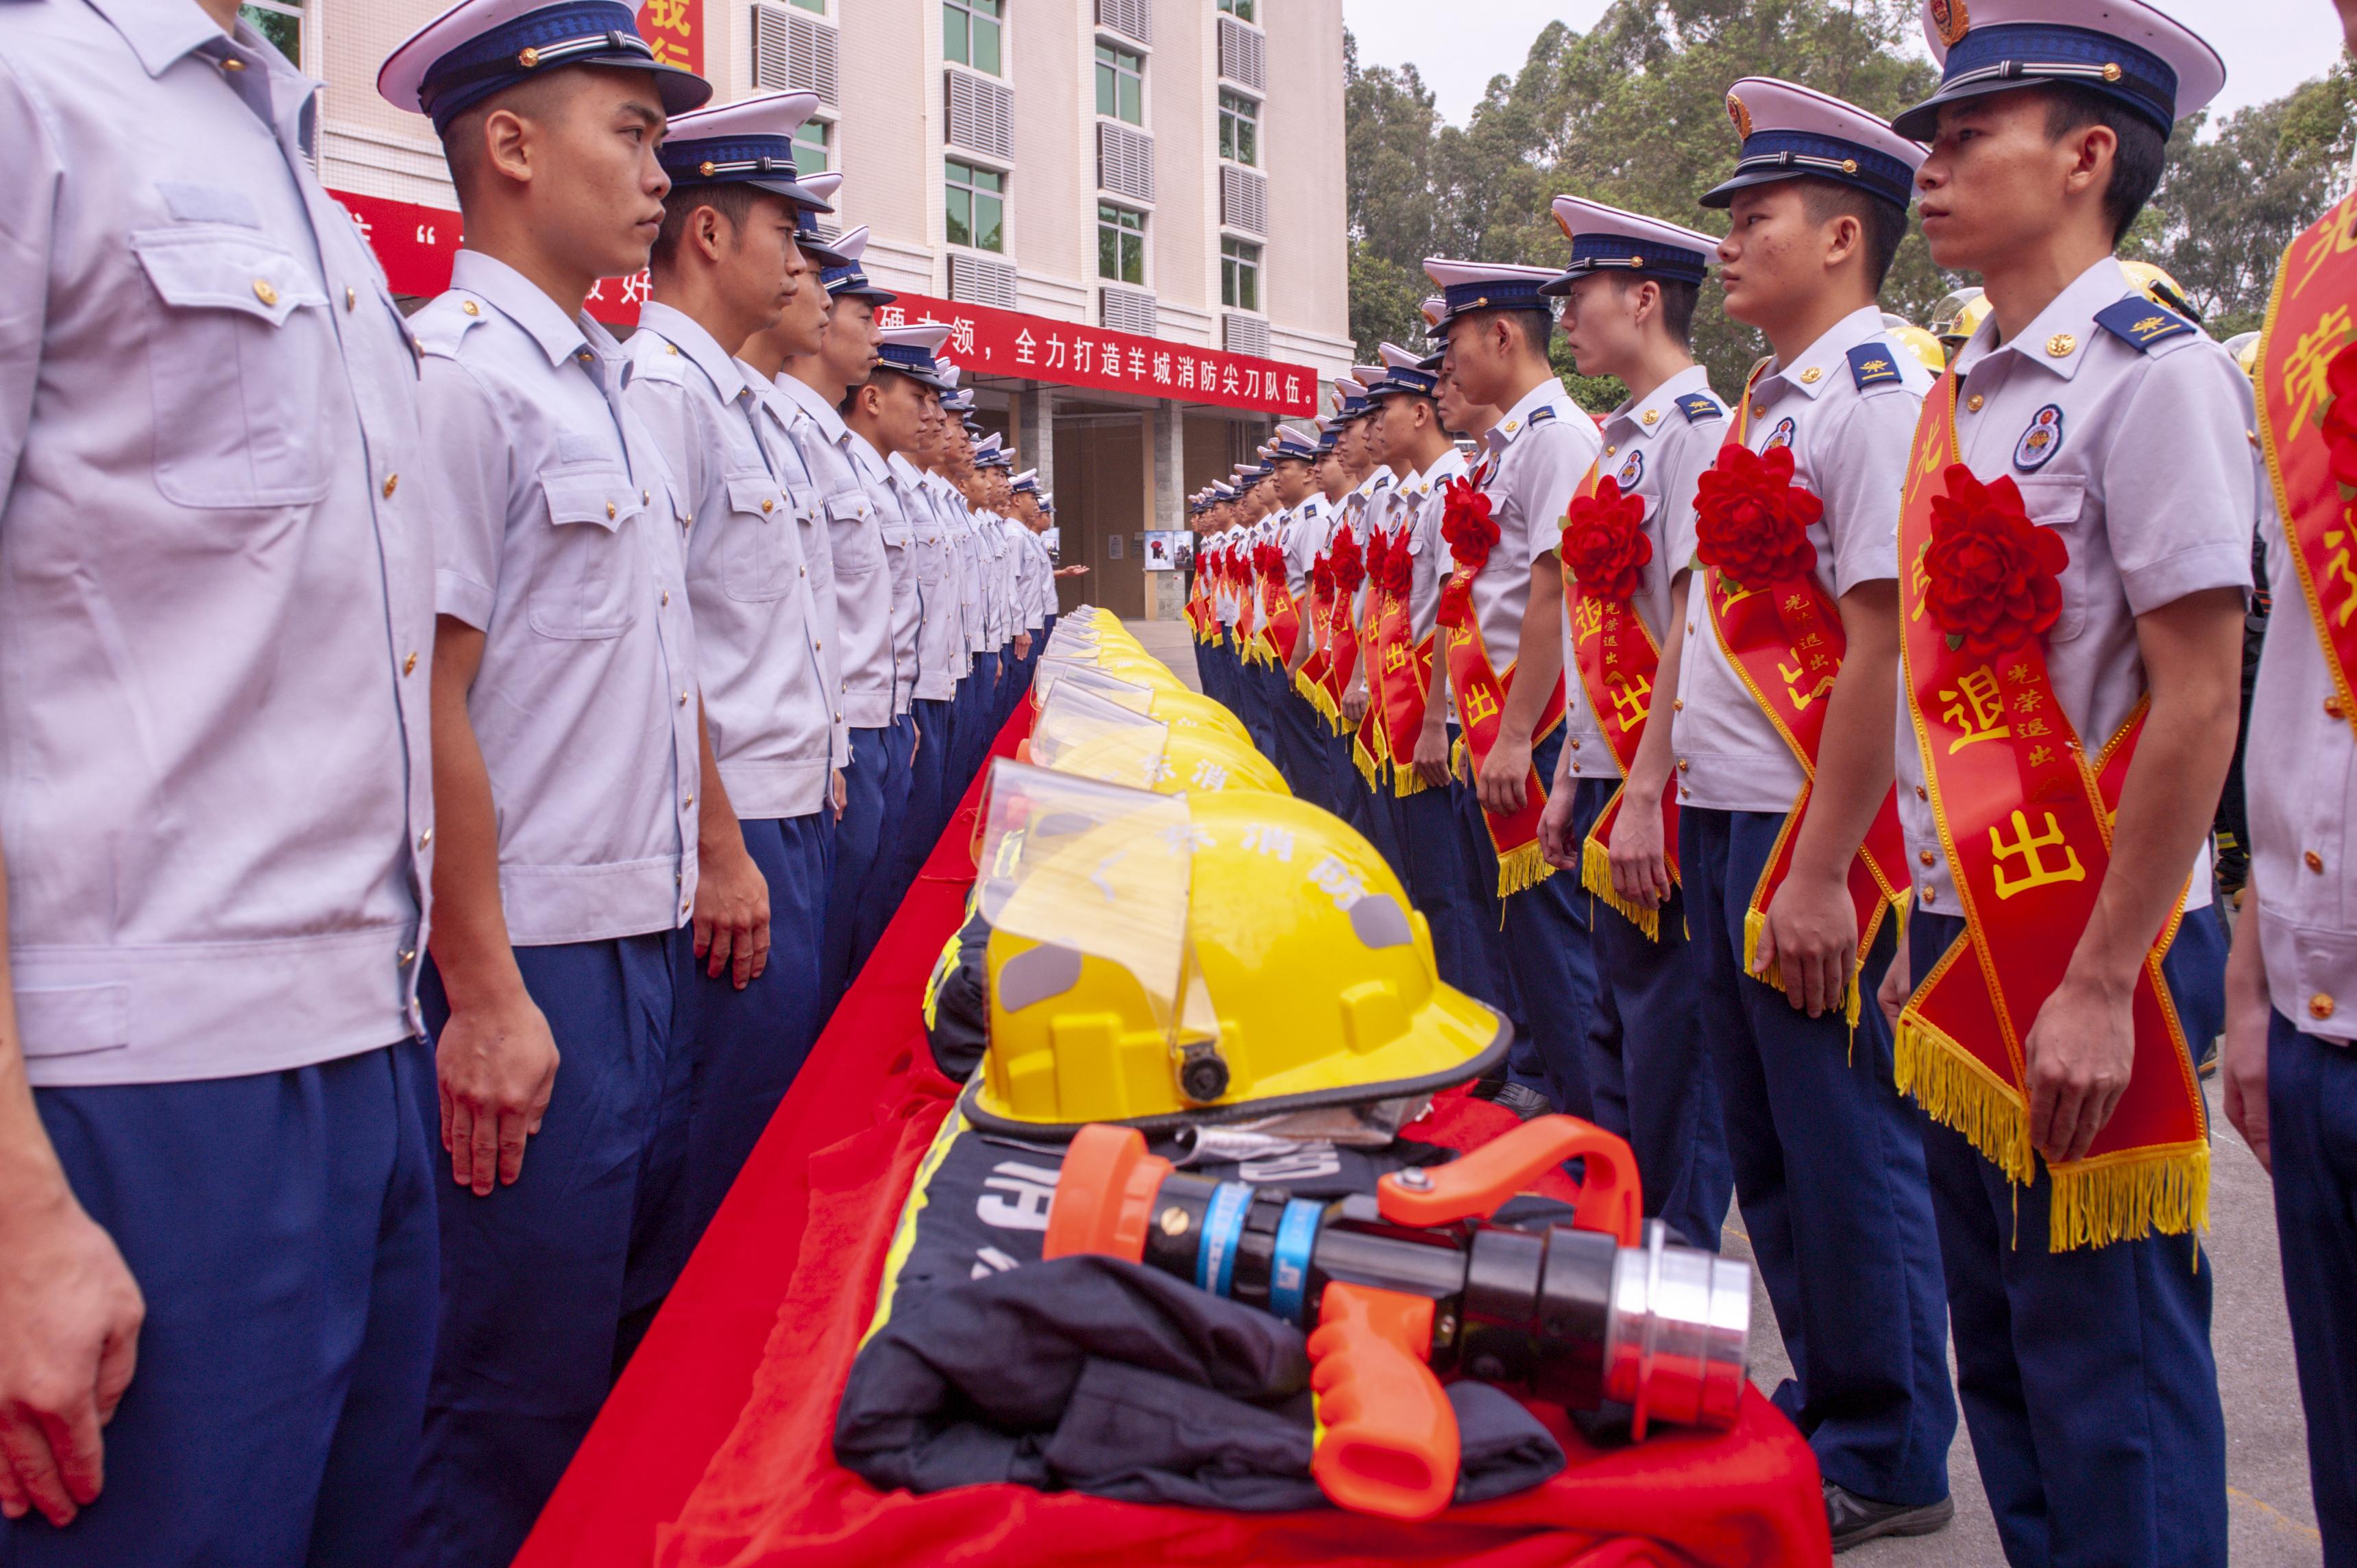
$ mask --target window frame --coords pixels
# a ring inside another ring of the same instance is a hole
[[[943,60],[1001,81],[1005,76],[1005,36],[1007,18],[1006,0],[942,0]],[[986,24],[991,30],[992,62],[986,66],[977,61],[974,42],[978,24]],[[963,17],[962,26],[953,32],[952,25],[952,12]],[[952,42],[962,35],[963,42]]]
[[[1147,237],[1149,213],[1125,203],[1100,199],[1097,204],[1098,275],[1100,282],[1145,290],[1148,267]],[[1125,275],[1121,269],[1125,240],[1135,242],[1135,276]],[[1114,271],[1107,272],[1105,247],[1108,238],[1114,242]]]
[[[792,139],[795,150],[795,166],[800,175],[809,175],[827,172],[833,169],[835,150],[833,136],[835,122],[813,116],[796,130]],[[823,160],[814,165],[805,163],[802,155],[804,150],[815,146]],[[815,129],[820,134],[814,142],[806,138],[806,133]]]
[[[1223,308],[1262,314],[1260,282],[1265,261],[1265,243],[1222,232],[1221,239],[1221,291]],[[1251,299],[1242,297],[1248,292]]]
[[[1096,94],[1096,113],[1099,118],[1112,120],[1143,129],[1146,124],[1145,84],[1147,53],[1133,45],[1100,38],[1095,39],[1092,73]],[[1121,113],[1124,82],[1134,84],[1135,115]],[[1113,105],[1106,107],[1107,78],[1112,78]]]
[[[1006,236],[1009,174],[1005,170],[970,158],[944,156],[942,164],[944,199],[944,235],[946,243],[985,254],[1004,257],[1009,249]],[[984,200],[996,203],[996,246],[977,243],[981,227],[976,216]],[[965,196],[965,239],[959,240],[950,227],[960,195]],[[996,189],[985,188],[978,182],[983,177],[996,183]],[[961,182],[951,171],[964,170],[965,178]]]
[[[1217,91],[1219,156],[1224,160],[1248,168],[1260,169],[1257,156],[1259,114],[1265,102],[1222,84]],[[1238,151],[1246,138],[1232,133],[1232,127],[1249,127],[1250,155],[1245,156]],[[1234,105],[1249,105],[1251,113],[1247,115],[1238,112]]]
[[[1257,0],[1218,0],[1216,8],[1218,12],[1234,16],[1238,21],[1254,27],[1258,27],[1256,16]]]
[[[240,0],[239,17],[253,25],[265,40],[280,50],[298,70],[307,70],[304,59],[309,30],[307,27],[307,6],[297,0]],[[265,29],[251,13],[284,17],[293,22],[295,29],[295,48],[290,54],[284,45]]]

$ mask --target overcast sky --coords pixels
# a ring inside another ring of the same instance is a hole
[[[1345,21],[1356,36],[1361,65],[1415,63],[1436,93],[1438,110],[1452,122],[1462,124],[1493,75],[1517,72],[1535,35],[1548,21],[1559,17],[1578,31],[1590,27],[1606,7],[1607,0],[1480,0],[1478,5],[1436,7],[1427,0],[1344,0]],[[2207,38],[2226,61],[2229,81],[2212,110],[2227,111],[2278,97],[2301,81],[2324,73],[2340,47],[2339,22],[2328,0],[2168,0],[2164,8]]]

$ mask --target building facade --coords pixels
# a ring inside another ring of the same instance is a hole
[[[662,55],[711,78],[718,102],[780,89],[815,91],[822,106],[804,134],[803,169],[844,174],[834,227],[868,226],[867,272],[902,295],[901,318],[946,320],[985,423],[1001,430],[1057,497],[1065,562],[1092,568],[1065,591],[1128,615],[1176,616],[1179,575],[1144,570],[1147,531],[1170,528],[1188,492],[1226,473],[1282,415],[1314,413],[1321,381],[1348,368],[1341,0],[647,0],[639,25]],[[428,295],[442,287],[459,237],[455,201],[429,124],[379,99],[373,78],[386,53],[440,8],[441,0],[250,0],[245,14],[328,86],[320,106],[319,167],[377,246],[397,293]],[[626,327],[634,317],[643,279],[604,283],[591,309]]]

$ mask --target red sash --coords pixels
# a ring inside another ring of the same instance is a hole
[[[1353,613],[1357,593],[1366,579],[1364,556],[1355,534],[1347,525],[1337,527],[1327,556],[1332,575],[1335,597],[1323,626],[1325,646],[1329,655],[1324,675],[1325,702],[1319,705],[1339,734],[1341,727],[1341,705],[1356,669],[1360,645]]]
[[[1565,600],[1576,672],[1624,782],[1609,798],[1582,845],[1582,884],[1654,940],[1659,940],[1659,910],[1631,904],[1613,889],[1609,855],[1609,839],[1649,714],[1660,660],[1659,643],[1633,605],[1633,591],[1616,596],[1587,585],[1576,577],[1570,541],[1585,502],[1609,511],[1625,507],[1616,480],[1601,478],[1599,466],[1592,463],[1567,509],[1564,549]],[[1670,875],[1676,882],[1677,810],[1674,789],[1663,788],[1660,806]],[[1641,529],[1641,502],[1639,513],[1627,519],[1628,527]]]
[[[2357,565],[2352,565],[2352,486],[2357,486],[2357,204],[2356,194],[2343,199],[2287,247],[2276,275],[2255,370],[2260,437],[2309,622],[2319,637],[2334,687],[2337,718],[2357,713],[2349,673],[2357,664]]]
[[[1428,788],[1412,765],[1426,714],[1431,671],[1437,644],[1433,632],[1414,642],[1412,605],[1414,562],[1405,531],[1391,541],[1384,572],[1378,632],[1383,650],[1374,694],[1382,708],[1380,725],[1394,762],[1393,787],[1394,795],[1403,799]]]
[[[1846,635],[1835,603],[1810,568],[1759,584],[1738,585],[1715,566],[1705,564],[1702,586],[1714,632],[1738,675],[1799,762],[1805,775],[1803,789],[1783,821],[1773,853],[1752,894],[1745,917],[1744,965],[1752,973],[1768,907],[1790,871],[1792,852],[1808,807],[1829,693],[1846,650]],[[1858,923],[1857,963],[1861,967],[1887,913],[1903,902],[1910,886],[1894,792],[1886,796],[1848,869],[1847,887]],[[1749,384],[1737,408],[1730,445],[1746,451],[1750,395]],[[1844,1012],[1854,1028],[1863,1003],[1857,971],[1852,970]],[[1781,989],[1781,965],[1771,963],[1760,979]]]
[[[1281,549],[1271,542],[1259,546],[1255,553],[1260,579],[1262,607],[1266,618],[1263,639],[1280,669],[1290,663],[1300,628],[1298,611],[1287,583]]]
[[[1316,631],[1316,645],[1295,673],[1293,682],[1296,692],[1331,724],[1335,715],[1331,699],[1325,686],[1330,663],[1331,636],[1330,619],[1335,591],[1329,558],[1322,553],[1315,559],[1311,574],[1311,592],[1308,625]]]
[[[1940,592],[1936,505],[1946,499],[1990,530],[1978,537],[2034,545],[2065,560],[2058,539],[2037,540],[2009,477],[1983,488],[1958,458],[1952,372],[1925,402],[1915,439],[1899,533],[1906,703],[1928,777],[1929,799],[1967,924],[1964,935],[1932,962],[1900,1015],[1896,1049],[1897,1084],[2022,1185],[2035,1179],[2035,1158],[2028,1130],[2023,1043],[2040,1009],[2060,983],[2093,908],[2108,865],[2112,818],[2147,710],[2142,703],[2097,757],[2090,758],[2053,691],[2043,639],[2028,624],[1978,641],[1943,629],[1929,603]],[[2050,1249],[2057,1251],[2206,1227],[2209,1160],[2204,1112],[2188,1046],[2161,974],[2161,957],[2179,921],[2173,916],[2145,960],[2132,999],[2135,1051],[2129,1087],[2085,1159],[2051,1166]]]
[[[1513,667],[1501,673],[1493,669],[1469,596],[1471,582],[1486,564],[1496,536],[1494,525],[1489,525],[1489,543],[1469,547],[1452,536],[1454,567],[1441,596],[1439,623],[1447,630],[1446,651],[1452,694],[1464,741],[1477,774],[1501,733],[1502,711],[1512,685]],[[1527,769],[1525,801],[1521,811],[1504,816],[1484,811],[1484,822],[1499,861],[1498,896],[1502,898],[1534,886],[1553,874],[1538,842],[1538,825],[1545,804],[1545,787],[1534,768]],[[1452,513],[1478,505],[1480,523],[1487,524],[1487,499],[1474,477],[1449,479],[1447,504]],[[1559,677],[1533,731],[1534,745],[1544,739],[1562,721],[1565,707],[1563,684]]]

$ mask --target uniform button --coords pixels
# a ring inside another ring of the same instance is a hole
[[[610,521],[618,517],[618,509],[616,503],[608,501],[606,506],[607,515]]]
[[[693,809],[694,802],[694,797],[691,793],[683,801],[683,810]]]
[[[1682,712],[1684,706],[1683,698],[1674,699],[1673,707],[1674,712]]]
[[[391,499],[397,488],[398,480],[398,473],[388,474],[382,484],[382,492],[385,499]]]
[[[1570,766],[1570,772],[1577,776],[1581,770],[1579,765],[1575,763]]]
[[[2320,1020],[2330,1018],[2334,1014],[2337,1004],[2333,997],[2328,993],[2319,992],[2309,998],[2307,1008],[2312,1016]]]
[[[470,317],[478,317],[481,314],[478,303],[470,299],[462,302],[462,312]]]
[[[662,607],[667,607],[670,601],[670,596],[668,590],[666,589],[662,591],[661,597],[661,603]]]
[[[683,707],[689,703],[691,693],[683,691],[679,697],[680,705]]]
[[[1966,405],[1968,412],[1976,413],[1980,411],[1985,402],[1983,394],[1975,393],[1967,399]]]
[[[2323,699],[2322,707],[2327,716],[2336,720],[2342,719],[2345,715],[2345,708],[2340,697],[2336,693]]]
[[[692,901],[683,901],[682,907],[682,916],[689,915],[692,911]]]
[[[798,568],[798,575],[803,577],[807,577],[807,569],[806,565]]]
[[[2313,873],[2322,873],[2324,862],[2319,853],[2311,849],[2303,853],[2303,860],[2308,868]]]
[[[1920,784],[1914,787],[1914,792],[1919,800],[1928,799],[1926,788]]]
[[[843,720],[843,715],[839,711],[834,714],[834,721],[840,724]]]
[[[1616,455],[1617,451],[1617,446],[1608,446],[1605,449],[1604,454],[1608,458]]]
[[[1937,890],[1935,886],[1926,884],[1921,890],[1921,900],[1927,905],[1936,903]]]
[[[1931,850],[1926,849],[1919,852],[1919,861],[1927,867],[1932,865],[1935,862],[1935,855]]]
[[[348,285],[345,292],[348,313],[356,307],[357,298],[357,288]]]
[[[589,350],[582,349],[576,353],[577,360],[585,364],[592,362],[593,356]]]
[[[417,846],[421,851],[431,843],[433,836],[433,829],[429,826],[419,834],[417,842]]]
[[[1755,402],[1751,406],[1751,416],[1755,418],[1764,416],[1764,404]]]
[[[418,654],[414,650],[406,655],[403,664],[403,674],[406,676],[414,672],[418,660]]]
[[[1685,625],[1685,631],[1690,635],[1695,631],[1695,625],[1694,621],[1690,620]]]
[[[1689,768],[1690,765],[1689,759],[1681,758],[1677,760],[1676,766],[1679,771],[1684,772]]]
[[[642,503],[647,504],[651,504],[651,489],[642,489]]]
[[[416,955],[414,950],[402,950],[398,955],[398,967],[407,968],[414,960]]]
[[[1581,745],[1581,739],[1576,736],[1571,738],[1569,743],[1571,749],[1576,751],[1579,749]]]
[[[761,509],[765,515],[770,513],[774,510],[774,501],[765,499],[761,504]]]
[[[278,299],[277,290],[265,279],[257,277],[252,284],[253,290],[258,300],[266,306],[274,306]]]
[[[242,71],[246,69],[245,62],[234,57],[228,57],[221,60],[221,68],[225,70],[233,72]]]
[[[815,651],[823,649],[823,641],[814,639],[813,643],[813,650]]]

